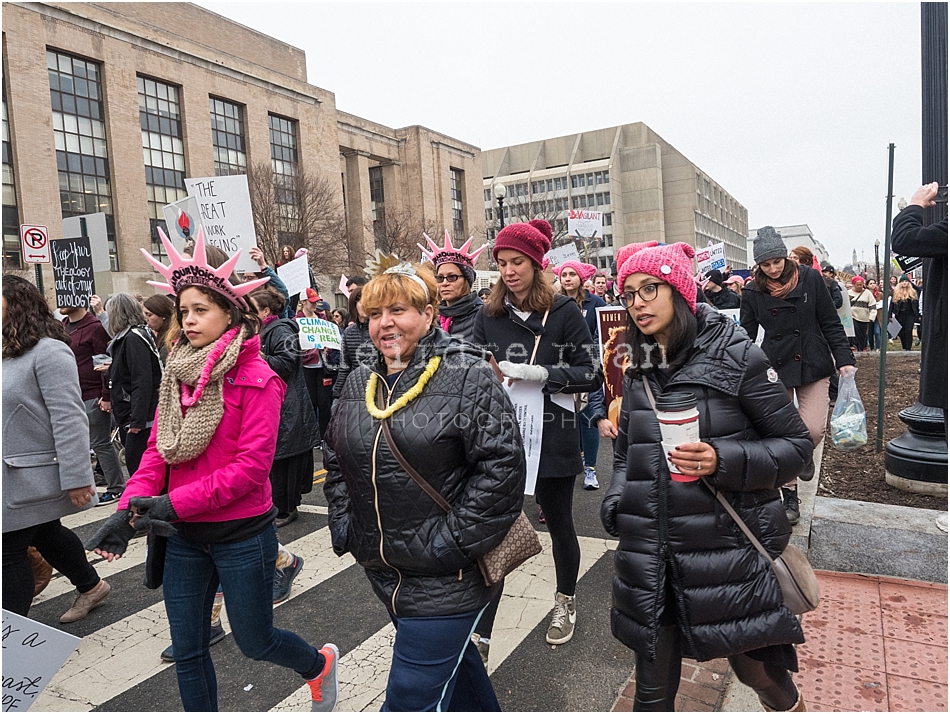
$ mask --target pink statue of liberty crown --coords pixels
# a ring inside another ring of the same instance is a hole
[[[454,248],[449,233],[446,229],[443,248],[435,243],[427,234],[422,233],[431,248],[431,252],[420,244],[417,244],[425,257],[432,261],[435,268],[442,264],[447,262],[464,265],[474,269],[476,259],[487,246],[487,244],[470,253],[467,251],[475,238],[471,237],[458,249]]]
[[[159,228],[159,235],[170,260],[170,264],[166,267],[143,248],[142,252],[155,269],[166,279],[167,283],[147,281],[151,285],[173,296],[177,296],[183,288],[193,286],[201,286],[213,290],[244,310],[249,308],[244,296],[269,281],[269,277],[254,280],[238,285],[232,285],[229,278],[240,257],[240,252],[234,255],[218,268],[211,267],[207,261],[203,229],[199,227],[196,236],[193,257],[189,258],[179,253],[163,231]]]

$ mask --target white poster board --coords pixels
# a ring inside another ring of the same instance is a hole
[[[48,684],[81,642],[80,638],[3,609],[2,614],[2,645],[3,649],[2,664],[2,711],[27,711],[40,693]]]
[[[508,387],[506,379],[504,383],[514,408],[516,420],[521,434],[525,451],[527,474],[525,491],[526,495],[534,495],[540,459],[544,414],[544,396],[539,384],[517,380]]]
[[[727,315],[733,319],[737,326],[740,326],[740,309],[735,308],[733,309],[727,309],[719,310],[723,315]],[[760,324],[754,344],[761,345],[765,337],[765,329]]]
[[[166,233],[176,248],[180,252],[188,239],[196,239],[198,228],[202,226],[197,199],[193,195],[164,206],[163,211],[166,227]]]
[[[568,215],[568,233],[572,236],[579,236],[585,238],[589,238],[593,236],[601,236],[603,231],[603,212],[597,211],[569,210]]]
[[[89,238],[94,273],[110,272],[111,268],[106,220],[106,214],[101,212],[63,219],[63,238],[79,238],[82,234],[81,219],[85,219],[87,234]]]
[[[328,348],[341,350],[341,334],[338,326],[333,322],[316,318],[295,318],[300,328],[299,337],[300,348],[304,350]]]
[[[573,243],[568,244],[552,250],[547,253],[543,256],[550,261],[550,266],[552,269],[562,264],[567,261],[572,260],[580,262],[580,257],[576,247]]]
[[[277,267],[278,275],[285,285],[289,294],[292,295],[300,293],[310,286],[310,276],[309,267],[306,254],[302,256]]]
[[[707,247],[698,249],[696,251],[695,257],[700,275],[704,276],[713,270],[723,270],[726,265],[725,248],[724,243],[718,243]]]
[[[241,257],[236,266],[236,272],[257,272],[259,268],[247,251],[256,246],[256,236],[246,174],[203,178],[186,178],[185,182],[189,195],[197,199],[199,219],[203,227],[206,241],[218,247],[230,256],[240,251]]]
[[[841,286],[842,296],[843,296],[841,308],[838,308],[837,313],[841,322],[847,337],[852,338],[855,336],[855,332],[850,302],[847,293],[848,292],[844,286]]]

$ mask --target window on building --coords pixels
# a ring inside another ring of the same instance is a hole
[[[561,190],[566,187],[563,182],[561,178],[555,178],[554,182],[555,190]]]
[[[593,173],[589,173],[585,176],[587,176],[587,185],[592,186],[594,185],[594,177]]]
[[[570,180],[571,178],[571,187],[573,188],[577,188],[579,184],[578,183],[578,176],[576,175],[571,175]]]
[[[587,196],[583,195],[582,194],[579,198],[580,207],[582,208],[586,208],[587,206]]]
[[[464,171],[454,168],[450,170],[450,181],[452,206],[453,228],[456,232],[460,233],[464,232],[464,214],[463,201]]]
[[[105,212],[111,269],[117,272],[118,267],[107,145],[104,128],[100,69],[99,64],[47,49],[47,62],[62,215],[64,218],[99,212]]]
[[[369,182],[372,219],[375,227],[377,222],[383,215],[385,199],[383,180],[383,171],[381,166],[369,167]]]
[[[2,84],[2,205],[3,267],[17,269],[23,266],[20,248],[18,208],[15,185],[11,138],[9,128],[4,78]]]
[[[606,205],[610,205],[611,201],[609,192],[602,195],[604,195],[604,204]]]
[[[606,226],[611,226],[612,224],[612,214],[610,213],[604,213],[603,218],[603,224],[606,228]]]
[[[209,96],[209,102],[214,158],[215,175],[220,176],[246,173],[247,167],[246,149],[242,105]]]
[[[613,247],[613,238],[612,234],[605,234],[604,239],[604,243],[606,247]]]
[[[297,124],[295,120],[272,114],[268,114],[272,164],[275,186],[275,198],[281,223],[278,229],[278,238],[281,243],[288,243],[292,240],[289,234],[293,232],[294,227],[293,222],[297,206],[295,182],[298,170],[298,151]]]
[[[489,189],[484,189],[484,201],[486,202],[490,202],[491,198],[491,197]]]
[[[188,196],[184,184],[184,160],[179,92],[178,87],[154,79],[138,76],[137,81],[141,131],[146,180],[147,205],[151,237],[151,253],[157,257],[164,257],[164,248],[159,238],[158,229],[169,232],[164,220],[163,206]]]
[[[609,171],[604,171],[603,173],[604,177],[604,181],[605,183],[609,183],[610,178],[609,173]]]
[[[596,194],[596,200],[597,206],[600,206],[604,204],[604,194],[600,193]]]
[[[546,186],[546,188],[548,192],[552,192],[554,189],[554,183],[551,179],[547,179]]]

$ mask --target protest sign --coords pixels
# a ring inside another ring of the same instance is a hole
[[[3,648],[2,667],[2,708],[3,712],[28,710],[42,690],[46,687],[80,643],[82,639],[3,609],[2,614],[2,644]]]
[[[718,310],[723,314],[732,318],[737,325],[740,325],[740,309],[735,308],[733,309],[728,309]],[[755,344],[761,346],[762,343],[765,337],[765,329],[760,325],[758,329]]]
[[[342,272],[340,282],[338,288],[341,293],[349,300],[350,295],[350,291],[347,287],[347,283],[348,279]]]
[[[580,261],[579,254],[575,245],[571,243],[549,251],[544,257],[550,261],[550,267],[553,268],[558,266],[569,260]]]
[[[164,206],[163,210],[166,226],[166,233],[176,248],[181,251],[188,239],[196,239],[198,228],[202,226],[197,199],[193,195]]]
[[[61,308],[74,307],[89,307],[90,297],[95,291],[94,266],[89,237],[76,237],[59,239],[51,242],[56,306]]]
[[[626,369],[628,352],[625,340],[626,310],[621,307],[598,307],[597,312],[601,363],[605,377],[604,387],[607,415],[616,428],[619,421],[620,408],[622,403],[624,370]]]
[[[89,241],[93,264],[94,273],[110,272],[111,268],[106,217],[105,213],[101,212],[63,219],[63,238],[80,238],[83,234],[83,222],[85,222],[86,235]]]
[[[522,438],[526,458],[527,474],[525,491],[526,495],[534,495],[539,466],[544,416],[544,397],[539,384],[516,380],[509,386],[506,379],[505,386],[515,411],[515,416]]]
[[[292,295],[303,292],[306,288],[310,287],[310,271],[306,254],[302,256],[286,263],[277,268],[278,275],[285,285],[289,294]]]
[[[569,210],[568,215],[568,233],[572,236],[577,236],[585,238],[589,238],[595,235],[601,236],[603,229],[603,213],[599,211]]]
[[[236,266],[236,272],[258,272],[258,264],[248,255],[248,250],[256,246],[256,237],[246,175],[232,175],[217,177],[184,179],[189,195],[197,199],[199,221],[203,227],[205,240],[221,249],[230,256],[240,252],[241,257]]]
[[[842,292],[845,296],[842,302],[842,306],[836,310],[847,337],[854,337],[855,335],[854,325],[850,302],[846,296],[847,291],[842,285]]]
[[[725,250],[724,243],[717,243],[707,247],[697,249],[695,256],[700,275],[704,276],[713,270],[723,270],[726,265]]]
[[[305,350],[327,348],[341,350],[341,334],[338,326],[333,322],[317,318],[302,317],[296,319],[300,329],[299,337],[300,347]]]

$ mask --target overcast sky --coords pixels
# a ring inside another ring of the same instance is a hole
[[[719,183],[748,209],[750,228],[806,223],[829,251],[836,268],[851,262],[852,248],[873,264],[875,238],[884,239],[887,182],[887,144],[896,143],[895,198],[909,197],[921,182],[920,12],[918,3],[777,4],[475,3],[311,3],[200,2],[202,6],[306,51],[309,83],[335,93],[338,109],[393,127],[420,124],[486,149],[640,121],[649,126]]]

